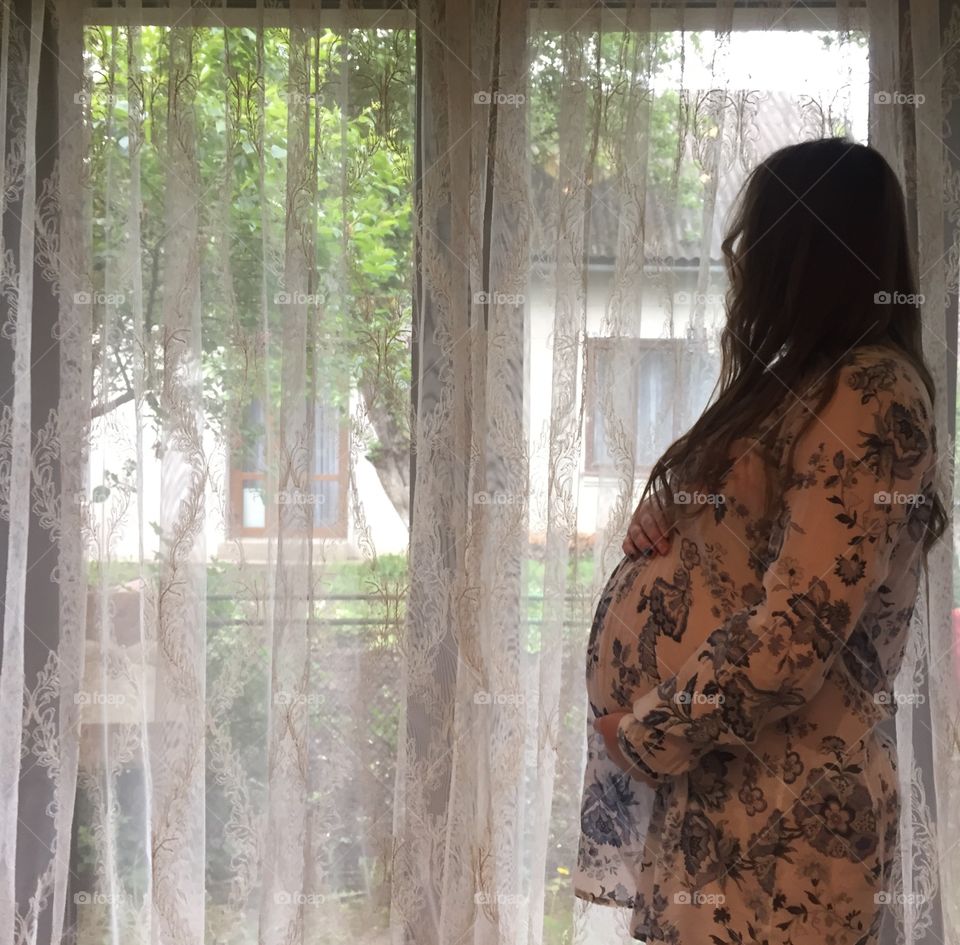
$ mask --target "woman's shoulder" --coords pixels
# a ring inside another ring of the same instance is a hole
[[[918,412],[922,422],[932,422],[932,402],[920,372],[910,357],[903,351],[889,344],[868,344],[854,347],[840,355],[825,356],[806,373],[793,406],[807,409],[787,409],[787,414],[795,414],[795,423],[787,423],[788,429],[801,425],[813,406],[819,404],[823,410],[863,413],[898,402]],[[829,403],[823,404],[824,388],[830,390]]]
[[[854,347],[839,363],[840,375],[839,380],[851,389],[861,391],[865,402],[885,393],[918,397],[929,406],[930,398],[917,367],[905,352],[889,344],[871,344]]]
[[[885,431],[889,438],[903,438],[910,434],[911,440],[936,443],[932,403],[920,373],[910,358],[903,352],[889,345],[871,344],[851,349],[842,356],[831,358],[832,364],[821,364],[811,371],[792,405],[784,411],[775,452],[780,458],[778,466],[782,467],[795,442],[807,431],[812,436],[823,434],[826,427],[846,443],[859,442],[859,434],[878,436]],[[812,413],[824,421],[814,425]],[[824,397],[824,387],[831,392]]]

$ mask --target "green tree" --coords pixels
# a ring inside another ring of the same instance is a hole
[[[311,70],[298,87],[289,87],[288,31],[279,29],[190,29],[192,110],[196,134],[196,191],[200,197],[201,276],[206,419],[236,444],[247,422],[244,409],[268,377],[274,409],[279,400],[279,328],[285,312],[272,304],[283,291],[287,110],[305,100],[315,184],[311,197],[315,213],[311,363],[319,397],[346,408],[351,388],[359,394],[364,422],[355,426],[390,498],[403,517],[407,514],[410,440],[409,413],[412,282],[412,34],[401,30],[318,31],[308,38]],[[184,235],[167,229],[164,210],[166,183],[166,118],[170,107],[169,30],[151,26],[139,31],[94,26],[86,36],[91,96],[91,169],[95,264],[94,413],[100,416],[133,399],[135,360],[143,358],[146,402],[159,425],[164,341],[158,314],[164,291],[166,246]],[[138,345],[133,313],[130,214],[139,186],[139,261],[143,276],[143,347]],[[140,163],[136,182],[131,161],[134,150]],[[263,299],[269,304],[265,331]]]
[[[282,291],[288,110],[306,98],[315,212],[313,286],[320,300],[312,309],[308,359],[320,398],[345,406],[352,390],[360,399],[362,420],[353,430],[402,519],[408,517],[413,249],[413,33],[401,29],[317,30],[308,36],[310,70],[291,88],[288,29],[190,28],[190,83],[196,137],[196,190],[200,197],[201,276],[206,419],[235,447],[263,432],[245,411],[268,377],[273,410],[279,402],[279,329],[284,315],[271,302]],[[159,430],[164,341],[159,315],[164,291],[166,247],[184,234],[167,230],[165,217],[167,118],[170,102],[169,29],[151,26],[136,30],[95,26],[87,30],[96,289],[130,287],[130,205],[139,186],[139,256],[143,288],[143,347],[133,329],[132,292],[117,305],[97,304],[94,343],[95,414],[106,413],[132,399],[135,361],[143,358],[146,403]],[[622,150],[629,134],[646,136],[648,186],[664,206],[695,206],[703,190],[695,165],[678,145],[690,120],[690,100],[674,91],[654,91],[654,80],[683,54],[682,42],[698,46],[696,35],[587,32],[574,38],[582,45],[575,55],[565,34],[543,34],[532,49],[528,81],[529,156],[536,172],[557,180],[561,97],[574,58],[587,91],[591,183],[616,178],[629,162]],[[131,179],[133,152],[140,158],[138,180]]]

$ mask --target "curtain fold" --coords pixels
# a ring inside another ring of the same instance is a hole
[[[0,753],[0,943],[229,945],[367,942],[548,944],[627,940],[627,914],[572,899],[587,726],[583,666],[592,613],[651,463],[703,410],[716,378],[725,281],[720,242],[740,182],[769,151],[801,138],[843,133],[879,147],[905,183],[924,300],[924,349],[936,380],[943,496],[953,502],[960,147],[951,124],[960,92],[960,19],[948,4],[884,0],[805,11],[788,4],[556,5],[426,0],[409,9],[322,8],[309,0],[244,8],[175,2],[159,10],[131,2],[90,10],[77,0],[3,0],[0,36],[0,551],[4,588]],[[960,668],[953,627],[955,550],[952,530],[932,553],[897,691],[902,836],[889,942],[960,942],[956,753]]]
[[[937,4],[871,4],[869,8],[872,30],[871,123],[874,144],[900,173],[907,197],[909,223],[917,245],[916,262],[923,301],[923,346],[937,388],[936,419],[942,450],[939,489],[952,499],[955,430],[957,234],[949,220],[955,218],[957,157],[946,143],[949,75],[957,68],[947,21],[940,24]],[[955,941],[957,934],[951,881],[956,869],[952,835],[957,784],[955,773],[957,702],[956,685],[956,643],[953,620],[955,547],[951,529],[931,553],[897,690],[901,698],[896,723],[902,805],[894,927],[886,929],[888,942]]]

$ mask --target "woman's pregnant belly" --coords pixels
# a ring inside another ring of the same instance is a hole
[[[762,506],[767,484],[767,468],[760,452],[751,448],[752,439],[740,438],[730,447],[731,466],[719,495],[724,508],[704,507],[696,517],[679,520],[666,554],[634,559],[623,558],[610,577],[597,607],[588,650],[587,681],[588,695],[597,712],[632,708],[632,703],[681,668],[716,628],[762,591],[752,563],[769,554],[769,535]]]
[[[631,709],[633,702],[678,670],[725,618],[744,605],[739,593],[744,583],[731,577],[728,550],[715,541],[705,542],[676,535],[667,554],[634,560],[623,558],[607,581],[595,614],[587,660],[587,690],[590,701],[599,713]],[[749,581],[752,575],[735,575]]]

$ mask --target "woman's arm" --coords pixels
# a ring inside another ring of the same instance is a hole
[[[935,461],[934,431],[926,397],[900,362],[887,358],[880,364],[843,366],[834,396],[798,440],[794,456],[795,473],[784,494],[789,521],[779,554],[766,571],[758,604],[743,608],[717,627],[690,658],[620,720],[615,734],[624,756],[650,780],[680,774],[694,766],[701,755],[720,744],[751,744],[764,726],[795,711],[818,692],[829,669],[853,631],[870,597],[888,574],[891,553],[915,503],[924,501],[922,478]]]

